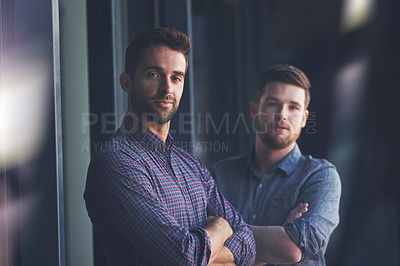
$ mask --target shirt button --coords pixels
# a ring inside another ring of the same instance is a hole
[[[263,185],[264,184],[259,184],[259,188],[261,189]]]

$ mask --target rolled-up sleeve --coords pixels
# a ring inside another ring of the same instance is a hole
[[[317,260],[319,253],[325,250],[330,236],[333,231],[337,226],[339,222],[339,207],[341,191],[341,184],[339,176],[335,168],[332,166],[319,169],[317,169],[311,173],[307,181],[304,185],[299,198],[299,202],[304,202],[309,204],[308,211],[302,217],[291,222],[285,226],[285,230],[292,239],[299,247],[303,252],[303,257],[301,261],[313,260]]]
[[[225,218],[231,226],[234,234],[225,242],[225,246],[232,252],[235,260],[235,264],[240,265],[250,265],[254,264],[255,258],[255,241],[251,229],[241,216],[225,198],[217,187],[216,183],[207,169],[204,170],[208,174],[207,181],[207,185],[209,193],[208,202],[208,215],[217,216]]]

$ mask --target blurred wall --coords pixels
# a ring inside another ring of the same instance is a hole
[[[93,241],[92,226],[86,211],[83,196],[86,178],[87,169],[90,159],[90,130],[89,126],[91,116],[89,112],[88,56],[87,33],[87,14],[85,1],[69,0],[60,2],[61,64],[63,127],[64,162],[65,205],[66,243],[66,265],[77,266],[88,266],[93,265]]]

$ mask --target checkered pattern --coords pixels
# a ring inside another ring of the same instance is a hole
[[[211,251],[210,240],[203,229],[208,215],[224,217],[232,226],[234,234],[225,244],[232,252],[238,265],[251,265],[255,260],[255,244],[251,231],[242,218],[224,198],[218,189],[210,173],[197,159],[174,145],[170,135],[165,145],[159,137],[147,129],[135,124],[133,119],[126,116],[123,125],[97,153],[90,164],[85,193],[86,206],[95,230],[103,247],[109,265],[207,265]]]

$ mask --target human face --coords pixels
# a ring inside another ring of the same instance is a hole
[[[260,99],[259,103],[251,102],[251,116],[255,121],[257,136],[265,145],[273,149],[283,149],[294,145],[295,141],[300,137],[301,129],[305,126],[309,111],[305,109],[305,92],[303,88],[293,85],[280,82],[270,82],[272,83],[267,83],[264,89],[264,93]]]
[[[128,111],[138,115],[142,122],[155,122],[159,124],[164,124],[169,122],[178,109],[179,104],[183,91],[184,81],[186,66],[186,61],[184,55],[180,52],[172,50],[164,46],[151,46],[143,51],[141,55],[141,61],[134,71],[132,79],[130,83],[124,81],[124,78],[121,74],[121,85],[128,93],[129,102]],[[129,80],[130,76],[125,73],[125,78]]]

